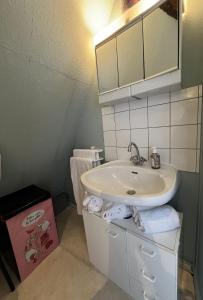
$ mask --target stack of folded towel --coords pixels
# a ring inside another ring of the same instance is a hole
[[[180,227],[180,220],[179,213],[172,207],[168,205],[165,205],[151,209],[142,211],[138,211],[134,208],[134,217],[135,223],[138,229],[145,233],[149,234],[170,231]]]
[[[103,158],[100,157],[100,153],[104,151],[101,149],[74,149],[73,152],[73,156],[76,157],[84,158],[92,160],[94,162],[100,162]]]
[[[108,222],[110,222],[116,219],[125,219],[133,216],[133,209],[129,206],[122,204],[116,204],[109,202],[104,201],[102,198],[97,197],[93,195],[89,195],[86,193],[83,203],[83,206],[87,209],[89,213],[101,213],[102,218]]]
[[[133,213],[133,211],[131,207],[127,205],[121,204],[117,205],[113,205],[110,209],[105,210],[102,215],[103,219],[107,221],[108,223],[116,219],[126,219],[132,217]]]
[[[96,213],[101,211],[103,206],[103,199],[100,198],[92,195],[88,195],[86,192],[85,197],[83,201],[83,206],[86,207],[89,213],[93,213],[97,212]]]
[[[75,199],[77,206],[77,210],[78,214],[82,214],[82,202],[84,198],[85,191],[80,179],[82,174],[90,169],[99,165],[102,158],[99,157],[99,152],[100,154],[103,150],[101,149],[74,149],[73,152],[73,157],[70,158],[71,179],[72,179],[73,188]]]
[[[100,213],[102,218],[108,223],[114,220],[119,219],[127,219],[133,216],[136,227],[141,231],[147,234],[159,233],[164,232],[170,231],[176,229],[180,227],[180,217],[178,212],[172,207],[168,205],[165,205],[146,210],[139,211],[134,207],[122,204],[117,204],[105,201],[101,198],[97,197],[93,195],[88,195],[86,192],[85,198],[83,202],[83,206],[85,206],[89,213]]]

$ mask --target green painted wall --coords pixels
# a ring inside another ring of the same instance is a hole
[[[29,184],[34,183],[50,190],[54,196],[69,193],[70,174],[68,167],[70,157],[74,146],[87,146],[99,143],[102,147],[101,122],[101,117],[98,104],[95,79],[95,63],[92,36],[84,16],[86,7],[90,1],[45,0],[41,1],[37,0],[30,1],[18,0],[11,1],[1,0],[0,5],[0,152],[2,156],[2,180],[0,184],[0,196],[9,193]],[[56,205],[68,205],[63,195],[62,202],[57,196]]]
[[[201,147],[200,168],[200,174],[199,195],[198,216],[198,225],[197,246],[196,257],[195,276],[195,285],[197,297],[197,300],[199,300],[203,299],[203,248],[203,146],[202,148],[203,142],[203,127],[202,125],[201,138]],[[202,115],[202,121],[203,119],[203,113]]]
[[[182,87],[184,88],[202,83],[203,79],[203,67],[202,63],[203,59],[203,18],[202,20],[203,12],[203,1],[197,0],[185,0],[185,12],[183,18],[183,23],[182,54],[182,70],[183,68],[182,77]]]
[[[183,224],[183,240],[184,244],[183,251],[184,259],[188,262],[194,265],[195,261],[196,251],[196,231],[197,227],[198,205],[199,183],[199,174],[192,173],[188,172],[181,172],[181,182],[180,187],[177,193],[171,203],[178,211],[182,212],[184,217]]]

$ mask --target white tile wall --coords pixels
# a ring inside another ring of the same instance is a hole
[[[118,148],[117,151],[118,159],[121,160],[130,160],[130,156],[131,156],[129,152],[128,152],[126,147],[124,148]]]
[[[115,113],[114,112],[114,106],[105,106],[103,107],[102,108],[102,115],[111,114]]]
[[[148,129],[146,128],[144,129],[132,129],[131,132],[131,141],[136,141],[136,143],[138,146],[139,147],[148,147]]]
[[[187,99],[199,97],[199,88],[200,87],[197,86],[193,87],[185,89],[180,90],[176,92],[171,93],[171,101],[174,102],[172,101],[177,101]]]
[[[125,111],[123,112],[115,113],[115,122],[116,130],[129,129],[130,129],[129,115],[129,111]]]
[[[198,128],[197,139],[197,149],[200,149],[200,145],[201,135],[201,124],[198,124]]]
[[[130,113],[130,120],[131,128],[146,128],[148,127],[147,112],[147,108],[139,108],[141,109],[131,110]]]
[[[169,115],[170,108],[169,104],[164,104],[162,105],[152,106],[148,108],[148,115],[149,127],[153,127],[168,126],[170,125],[170,113]]]
[[[124,111],[129,110],[129,103],[127,102],[125,103],[123,103],[115,105],[115,112],[120,112]]]
[[[202,85],[199,85],[199,97],[202,97]]]
[[[102,116],[103,124],[103,131],[115,130],[115,125],[114,114],[107,114],[109,115],[104,115]]]
[[[149,128],[149,147],[151,147],[155,146],[159,148],[169,148],[170,146],[170,127],[158,127],[156,128]]]
[[[201,123],[201,119],[202,109],[202,97],[199,97],[198,113],[198,123]]]
[[[170,163],[170,149],[157,148],[157,150],[160,155],[162,162],[164,162],[168,164]]]
[[[137,100],[131,101],[129,102],[130,106],[131,111],[133,109],[135,109],[147,107],[147,98],[142,98],[141,100]]]
[[[178,169],[185,171],[194,172],[197,170],[196,167],[196,155],[197,151],[189,149],[171,149],[171,164],[177,168]]]
[[[117,147],[127,147],[125,146],[129,144],[131,139],[130,136],[130,130],[120,130],[116,131]]]
[[[197,122],[198,102],[198,98],[196,98],[192,99],[183,101],[179,101],[171,103],[171,125],[175,125],[192,124],[196,124]]]
[[[169,93],[164,93],[166,94],[162,94],[150,96],[149,95],[148,100],[149,106],[151,106],[165,103],[169,103],[170,96]]]
[[[197,148],[197,125],[187,125],[183,126],[172,126],[171,129],[171,148],[178,148],[193,149]]]
[[[104,132],[104,142],[105,146],[112,146],[116,147],[116,136],[115,131],[108,131]]]
[[[127,147],[130,141],[134,142],[139,146],[141,154],[146,158],[149,158],[150,150],[150,146],[157,146],[162,162],[169,163],[181,170],[192,172],[199,172],[200,141],[201,131],[202,88],[201,85],[178,91],[158,95],[154,95],[139,100],[135,100],[112,106],[102,107],[102,112],[105,148],[105,157],[107,161],[119,159],[129,159],[131,154],[127,152]]]
[[[118,159],[117,158],[117,148],[115,147],[105,147],[105,157],[106,161],[110,161]]]

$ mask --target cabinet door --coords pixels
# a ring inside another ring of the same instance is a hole
[[[157,75],[168,71],[178,69],[178,55],[179,57],[178,40],[179,25],[178,14],[178,0],[174,1],[168,0],[162,5],[147,16],[143,19],[144,43],[144,50],[145,72],[145,78]]]
[[[99,90],[100,93],[114,89],[118,87],[118,80],[117,59],[116,40],[114,37],[113,39],[100,46],[96,49],[97,72],[98,76]]]
[[[143,63],[143,42],[142,25],[142,21],[140,21],[122,33],[117,37],[117,44],[118,62],[119,84],[121,86],[134,82],[142,80],[144,78]]]
[[[126,241],[126,235],[125,230],[123,230],[117,226],[111,224],[107,224],[104,220],[92,214],[90,214],[85,211],[83,213],[87,243],[90,261],[95,267],[114,282],[129,294],[129,277],[127,271]]]

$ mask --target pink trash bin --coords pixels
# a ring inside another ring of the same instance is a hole
[[[0,198],[0,216],[6,223],[13,252],[21,280],[24,280],[59,244],[54,214],[53,209],[52,200],[49,193],[34,186],[30,186],[13,194]],[[10,197],[9,204],[8,203],[9,196]]]

